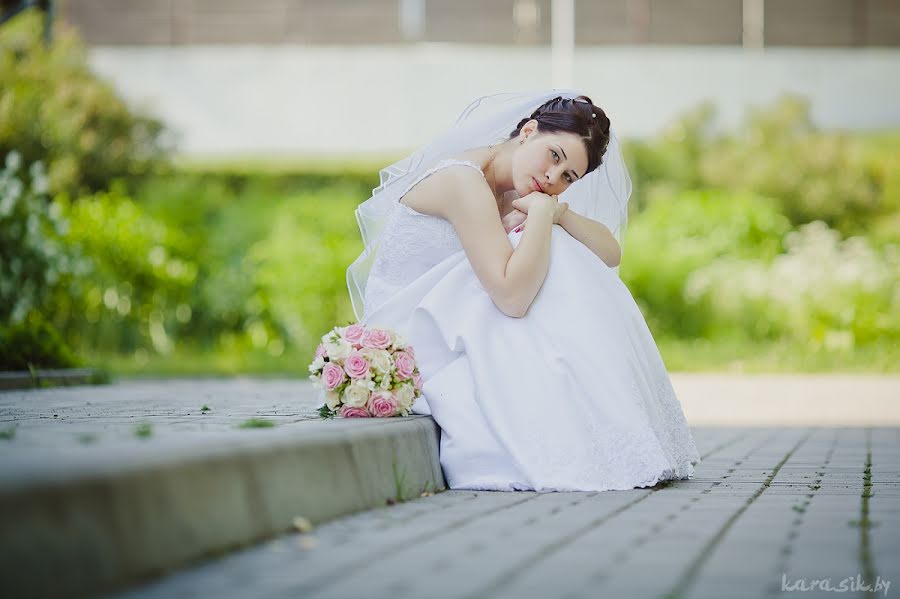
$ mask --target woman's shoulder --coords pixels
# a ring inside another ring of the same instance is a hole
[[[445,217],[447,208],[457,203],[459,197],[468,197],[473,194],[487,189],[478,152],[467,151],[443,160],[436,168],[411,187],[402,197],[401,203],[421,213]],[[448,200],[456,198],[453,202]]]
[[[441,170],[447,171],[445,177],[464,188],[460,191],[471,191],[471,187],[481,187],[486,181],[484,170],[485,158],[478,149],[465,151],[445,159],[442,162]]]
[[[475,167],[483,173],[489,155],[485,148],[474,148],[452,156],[446,160],[449,162],[464,163]]]

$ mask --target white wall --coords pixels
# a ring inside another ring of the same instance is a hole
[[[111,81],[129,101],[154,113],[180,133],[179,149],[189,155],[216,155],[342,153],[381,153],[413,148],[448,126],[471,99],[488,93],[551,87],[549,48],[514,48],[432,45],[402,47],[205,46],[200,47],[94,47],[89,58],[96,71]],[[900,128],[900,49],[767,49],[762,52],[730,47],[595,47],[578,49],[575,58],[575,84],[607,111],[622,136],[646,136],[655,132],[681,112],[706,99],[716,102],[724,126],[735,124],[747,106],[766,104],[785,92],[803,94],[812,100],[813,118],[820,126],[859,129]]]

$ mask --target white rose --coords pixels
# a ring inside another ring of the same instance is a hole
[[[336,410],[341,403],[340,396],[336,391],[327,391],[325,395],[326,397],[325,401],[328,408],[332,410]]]
[[[319,357],[314,359],[314,361],[310,364],[309,369],[310,372],[315,372],[322,369],[325,365],[325,361],[324,357]]]
[[[347,358],[350,354],[352,350],[352,345],[348,342],[342,339],[337,339],[333,340],[329,340],[325,345],[326,352],[331,360],[342,360]]]
[[[316,375],[310,375],[308,380],[312,381],[313,387],[317,389],[323,389],[324,387],[323,383],[321,381],[320,377]]]
[[[381,389],[387,390],[390,389],[392,381],[390,376],[389,375],[385,375],[382,379],[379,385]]]
[[[387,350],[382,350],[371,348],[365,348],[362,353],[369,362],[372,368],[382,374],[390,373],[393,367],[393,361],[390,354]]]
[[[394,394],[398,401],[402,409],[406,410],[410,409],[414,401],[415,391],[413,385],[408,384],[404,384],[394,391]]]
[[[393,344],[395,348],[400,349],[404,349],[408,347],[409,343],[408,339],[399,333],[393,333]]]
[[[370,393],[365,384],[360,384],[356,381],[345,388],[343,401],[345,405],[352,407],[364,407],[368,401]]]

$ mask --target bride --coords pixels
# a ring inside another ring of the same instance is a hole
[[[474,101],[448,132],[382,172],[382,183],[356,211],[366,249],[348,270],[348,284],[357,316],[364,324],[398,331],[410,339],[423,380],[422,395],[413,406],[414,413],[431,414],[441,430],[440,459],[449,488],[481,490],[598,491],[651,486],[662,480],[691,477],[699,456],[661,358],[641,313],[617,273],[631,187],[614,132],[604,111],[578,92],[555,90],[528,94],[499,94]]]

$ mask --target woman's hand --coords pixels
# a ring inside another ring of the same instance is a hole
[[[560,219],[569,207],[567,202],[559,203],[556,196],[553,196],[539,192],[533,192],[524,197],[514,200],[512,204],[516,211],[527,214],[530,209],[535,205],[539,203],[548,204],[553,210],[553,223],[558,224]],[[514,230],[518,231],[525,227],[524,226],[524,224]]]
[[[514,209],[500,219],[507,234],[521,225],[527,219],[527,214],[517,209]]]
[[[549,209],[554,209],[557,202],[556,196],[552,196],[544,193],[535,191],[523,197],[513,200],[512,207],[526,214],[536,205],[544,205]]]

